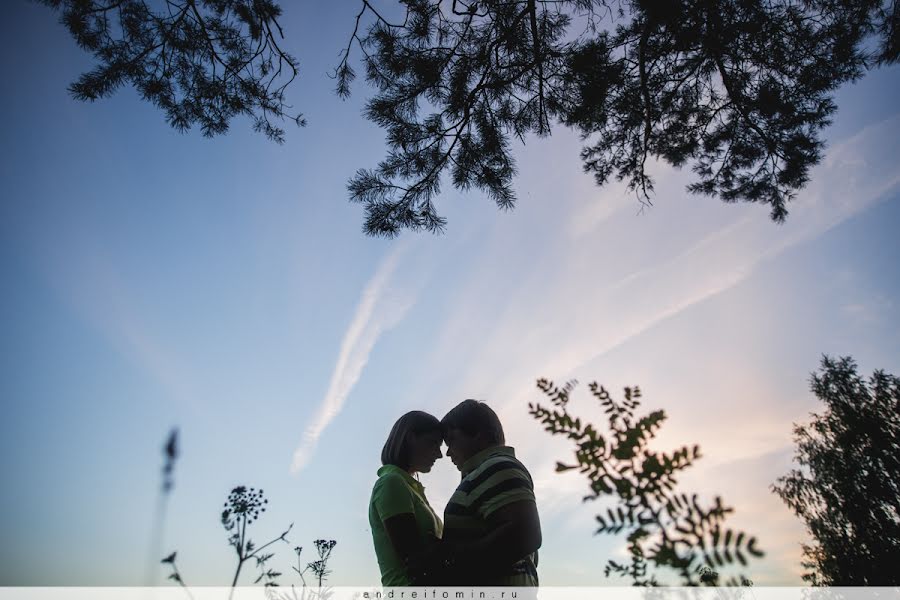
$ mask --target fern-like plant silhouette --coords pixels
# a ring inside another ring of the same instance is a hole
[[[625,387],[623,401],[615,401],[606,389],[595,382],[589,385],[590,391],[608,417],[609,433],[604,435],[593,425],[571,415],[568,410],[569,396],[578,384],[575,379],[558,388],[551,380],[539,379],[536,386],[548,397],[552,407],[530,402],[529,413],[553,435],[563,435],[575,443],[574,464],[557,463],[557,473],[576,469],[588,478],[591,493],[582,499],[587,502],[605,496],[617,497],[617,505],[596,517],[599,533],[618,535],[625,533],[630,561],[625,563],[609,559],[604,570],[606,576],[617,574],[631,579],[634,585],[659,585],[655,572],[658,567],[676,570],[684,585],[710,585],[710,580],[701,576],[703,566],[713,569],[732,564],[747,565],[749,557],[762,557],[756,538],[724,526],[725,517],[734,510],[724,505],[720,497],[715,497],[711,505],[703,505],[696,495],[676,491],[676,476],[701,456],[699,446],[683,447],[668,453],[652,451],[648,446],[667,416],[661,409],[639,417],[634,413],[640,405],[641,392],[638,387]],[[741,585],[747,578],[735,576],[725,581],[725,585]]]

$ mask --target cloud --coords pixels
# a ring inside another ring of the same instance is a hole
[[[199,415],[198,384],[191,370],[190,362],[180,355],[176,346],[166,339],[152,323],[149,317],[153,313],[141,302],[142,298],[128,281],[121,266],[115,259],[115,254],[101,244],[98,239],[74,224],[69,236],[60,236],[55,244],[46,244],[36,251],[39,267],[51,289],[86,323],[92,327],[117,351],[130,360],[163,390],[165,398]]]
[[[689,382],[690,376],[672,373],[666,359],[651,346],[659,326],[745,282],[756,273],[786,256],[789,250],[812,241],[897,191],[900,172],[895,162],[900,138],[900,118],[891,118],[833,146],[809,185],[792,204],[792,213],[785,225],[772,224],[764,207],[750,204],[728,205],[716,200],[688,196],[682,191],[689,175],[669,169],[657,189],[679,190],[639,217],[621,207],[621,192],[615,188],[575,197],[553,192],[559,184],[545,169],[523,167],[524,186],[538,196],[555,198],[561,218],[554,222],[548,213],[537,214],[547,234],[537,239],[530,224],[517,223],[523,233],[511,232],[501,223],[492,235],[503,236],[501,245],[486,244],[462,281],[448,282],[452,297],[425,371],[431,373],[442,404],[470,396],[487,400],[500,414],[508,438],[532,472],[550,537],[570,528],[568,521],[580,522],[590,510],[579,505],[586,488],[583,478],[554,475],[554,462],[571,456],[571,449],[543,432],[525,410],[526,402],[541,399],[533,383],[539,375],[557,379],[626,376],[645,386],[666,381]],[[707,400],[729,398],[727,403],[702,407],[684,385],[666,387],[666,395],[654,394],[668,408],[677,406],[684,423],[673,417],[665,430],[681,443],[698,439],[717,461],[704,461],[710,469],[752,460],[789,442],[787,423],[801,404],[788,402],[762,356],[755,372],[738,348],[724,357],[704,355],[699,340],[686,339],[678,361],[680,367],[694,358],[697,365],[709,365],[710,381],[692,390]],[[777,509],[766,487],[778,475],[771,461],[760,459],[759,489],[741,500],[741,511]],[[796,555],[797,527],[780,536],[773,531],[783,524],[775,521],[759,530],[760,538],[773,541],[773,555]],[[706,331],[703,317],[694,312],[688,333]],[[728,433],[722,422],[740,423],[741,436]],[[750,310],[768,311],[771,307],[754,305],[748,296],[741,302]],[[695,421],[697,411],[710,414],[701,430]],[[774,581],[793,576],[772,566]],[[609,201],[614,206],[598,210],[594,204]],[[443,477],[428,484],[444,489]],[[583,215],[584,224],[572,220],[571,214]],[[763,299],[767,290],[752,288]],[[758,379],[766,384],[749,385]]]
[[[328,389],[311,423],[304,432],[301,442],[294,452],[290,469],[293,474],[297,474],[309,463],[321,435],[342,409],[348,396],[359,379],[377,341],[382,334],[399,323],[414,302],[414,295],[398,293],[392,286],[392,280],[401,256],[407,247],[399,243],[379,265],[365,287],[351,322],[344,336]]]
[[[794,213],[785,225],[773,225],[754,205],[728,206],[715,212],[729,220],[705,222],[715,228],[695,241],[694,231],[682,232],[680,225],[694,226],[695,215],[670,223],[646,223],[650,235],[640,231],[628,235],[649,235],[645,245],[670,245],[674,249],[660,261],[661,252],[649,253],[630,270],[616,270],[616,263],[628,258],[616,231],[624,229],[622,221],[610,217],[595,234],[592,246],[585,246],[582,232],[573,235],[572,243],[551,248],[558,255],[551,261],[540,254],[548,249],[545,244],[522,249],[535,255],[528,257],[537,267],[528,279],[494,286],[510,290],[509,310],[495,323],[476,324],[471,313],[466,315],[471,330],[488,327],[479,360],[471,360],[466,385],[478,390],[511,392],[530,384],[537,372],[560,377],[602,357],[664,321],[743,282],[763,264],[782,255],[788,249],[811,241],[884,198],[900,184],[900,169],[885,163],[884,156],[896,156],[900,134],[900,118],[893,118],[866,129],[832,148],[822,166],[814,174],[814,184],[794,202]],[[515,346],[514,368],[498,379],[494,366]],[[694,210],[692,205],[666,207],[673,212]],[[455,328],[461,317],[451,314],[449,323]],[[632,243],[633,253],[644,239]],[[677,181],[669,182],[672,188],[681,188]],[[619,218],[634,219],[625,212]],[[660,231],[670,239],[659,239]]]

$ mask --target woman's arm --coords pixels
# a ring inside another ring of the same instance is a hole
[[[400,514],[383,521],[385,530],[396,552],[407,568],[407,574],[412,584],[417,585],[440,585],[446,557],[441,551],[440,541],[432,536],[423,539],[418,531],[413,515],[409,514]]]
[[[407,563],[411,557],[419,555],[424,549],[424,544],[420,534],[413,513],[401,513],[388,518],[383,521],[386,533],[396,553],[403,562]]]

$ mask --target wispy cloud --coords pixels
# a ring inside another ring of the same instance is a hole
[[[374,347],[379,337],[400,322],[414,302],[414,295],[398,293],[392,286],[392,281],[400,259],[405,250],[405,245],[400,244],[380,263],[373,276],[365,286],[352,320],[344,336],[328,389],[312,421],[303,434],[302,439],[294,452],[290,469],[293,474],[299,473],[310,461],[322,434],[341,411],[351,391],[358,381]]]
[[[478,323],[476,314],[450,315],[448,328],[455,329],[464,317],[472,331],[487,328],[479,359],[469,361],[461,384],[477,392],[499,392],[498,397],[516,397],[512,392],[522,390],[522,380],[516,385],[511,376],[524,375],[527,384],[539,373],[560,377],[594,361],[667,320],[745,281],[762,265],[782,255],[789,249],[812,240],[881,200],[900,184],[900,172],[895,165],[885,165],[884,155],[895,155],[900,118],[889,119],[832,148],[823,166],[814,172],[814,183],[794,204],[794,214],[786,225],[772,225],[756,206],[730,206],[716,214],[731,217],[698,239],[677,229],[693,225],[688,218],[669,225],[676,230],[665,232],[670,240],[638,239],[623,250],[621,238],[614,237],[623,224],[614,220],[594,232],[594,239],[586,246],[581,232],[573,232],[572,244],[554,247],[555,259],[546,260],[546,246],[523,247],[536,267],[527,279],[494,285],[509,292],[509,308],[497,322]],[[642,243],[672,246],[667,258],[660,261],[660,252],[649,252],[628,272],[616,268],[621,259],[629,260]],[[516,357],[500,379],[494,367],[515,346]],[[441,347],[440,362],[455,350]],[[450,343],[460,336],[447,335],[443,340]],[[646,223],[646,229],[653,229],[660,224]],[[490,264],[490,257],[482,257],[484,263]],[[674,181],[669,184],[677,189],[680,185]]]
[[[900,176],[895,160],[900,119],[892,118],[832,147],[823,165],[814,172],[812,183],[792,205],[792,215],[784,226],[769,222],[766,211],[755,205],[730,206],[698,198],[665,197],[641,218],[622,208],[622,193],[616,189],[560,200],[574,205],[566,214],[584,214],[584,224],[569,220],[547,225],[548,235],[537,244],[532,237],[507,232],[500,249],[487,245],[464,282],[454,284],[454,301],[435,342],[429,370],[435,372],[442,405],[467,397],[486,398],[499,412],[508,438],[533,471],[542,514],[552,531],[565,529],[567,521],[591,522],[578,499],[587,491],[583,479],[553,474],[554,462],[571,454],[571,449],[542,432],[525,410],[525,402],[540,399],[533,382],[541,375],[556,378],[634,377],[655,399],[673,412],[666,441],[697,441],[711,453],[702,474],[708,478],[711,469],[751,460],[790,443],[788,424],[801,404],[785,396],[798,389],[802,398],[804,371],[799,371],[796,389],[781,389],[761,358],[741,357],[741,347],[722,357],[709,354],[700,341],[701,332],[720,348],[728,348],[692,309],[748,282],[754,274],[896,192]],[[780,473],[771,460],[758,459],[760,473],[739,505],[741,514],[775,510],[767,486]],[[790,528],[785,536],[775,535],[782,521],[771,521],[757,531],[778,556],[795,554],[799,528]],[[672,384],[690,382],[691,377],[674,371],[655,344],[682,352],[675,363],[681,367],[693,360],[706,380],[700,390]],[[681,345],[659,337],[660,325],[685,317],[693,323]],[[453,486],[454,473],[435,473],[428,487],[444,493]],[[682,190],[688,175],[669,170],[665,189]],[[550,197],[556,181],[533,180],[533,193]],[[772,565],[774,580],[783,581],[796,577]],[[591,205],[609,200],[614,206],[599,211]],[[767,290],[756,286],[753,292],[764,298]],[[529,269],[516,269],[516,261],[525,261]],[[793,344],[786,338],[766,344]],[[736,364],[742,369],[735,374],[727,368]],[[753,297],[743,303],[754,311]],[[724,424],[740,424],[738,433]],[[729,399],[713,406],[714,398]]]
[[[115,260],[114,253],[81,229],[73,226],[73,231],[56,244],[48,244],[36,251],[38,263],[49,285],[74,311],[83,321],[95,329],[110,345],[156,382],[166,399],[198,414],[198,383],[192,373],[190,363],[169,340],[152,325],[148,308],[142,305],[139,294],[127,284],[121,265]]]

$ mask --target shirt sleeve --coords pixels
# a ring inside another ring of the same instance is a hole
[[[382,522],[391,517],[401,514],[414,514],[413,498],[408,486],[401,478],[389,475],[382,478],[378,483],[378,489],[374,499],[375,508],[379,518]]]

